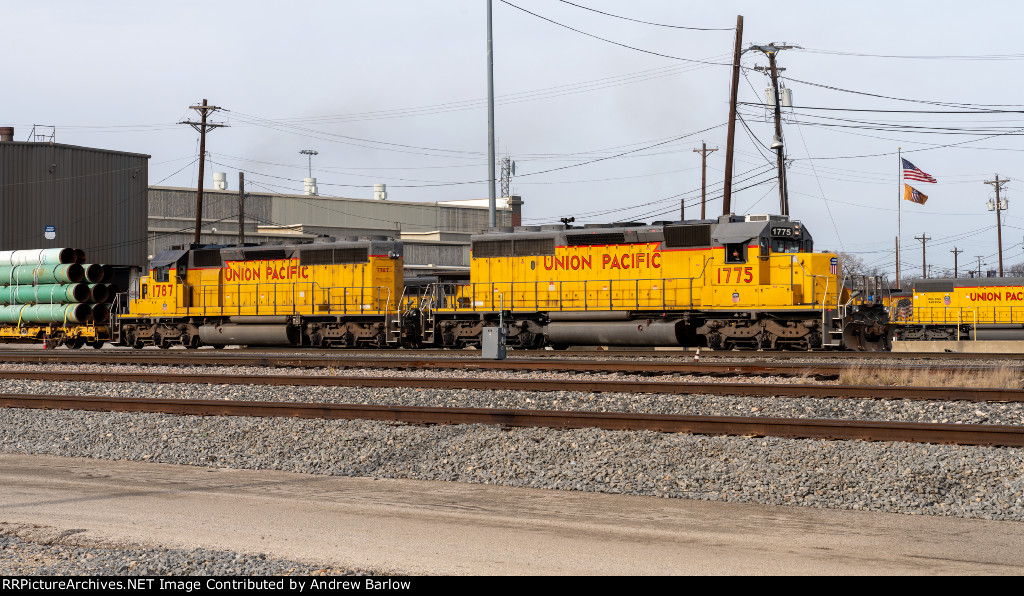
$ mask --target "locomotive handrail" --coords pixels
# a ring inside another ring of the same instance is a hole
[[[335,286],[323,286],[314,281],[297,283],[290,282],[218,284],[207,284],[196,286],[189,286],[189,292],[198,293],[199,305],[185,306],[184,291],[175,297],[176,306],[188,312],[196,307],[205,313],[215,309],[221,316],[242,315],[243,309],[253,308],[256,315],[266,314],[277,315],[296,315],[301,313],[295,296],[302,286],[308,286],[310,294],[310,308],[316,305],[316,291],[326,297],[326,302],[329,312],[335,312],[335,303],[331,298],[332,290],[353,291],[355,287]],[[392,297],[391,287],[378,285],[376,286],[359,286],[360,313],[364,314],[368,290],[370,294],[370,300],[379,303],[382,299],[385,303],[384,313],[390,312]],[[278,299],[282,285],[291,292],[291,304],[281,304]],[[267,298],[267,305],[262,305],[258,297],[253,303],[242,304],[242,296],[255,296],[262,291],[261,297]],[[226,306],[224,297],[231,287],[235,288],[236,302],[234,306]],[[348,301],[343,299],[340,305],[343,314],[349,314]],[[373,310],[380,310],[376,303]],[[215,299],[217,304],[211,304]]]

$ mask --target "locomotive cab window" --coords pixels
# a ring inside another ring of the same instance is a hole
[[[800,240],[784,238],[772,238],[772,252],[779,253],[798,253],[803,252],[802,242]]]
[[[153,273],[153,280],[158,283],[164,283],[169,282],[169,273],[170,265],[164,265],[166,266],[155,267]]]
[[[762,238],[759,240],[760,254],[760,258],[767,258],[770,253],[770,240],[767,238]]]
[[[730,263],[740,263],[745,262],[745,245],[741,243],[734,244],[729,244],[725,245],[726,251],[726,261]]]

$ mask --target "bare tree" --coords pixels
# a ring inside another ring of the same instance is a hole
[[[1005,270],[1004,275],[1010,277],[1024,277],[1024,262],[1020,262],[1008,266]]]

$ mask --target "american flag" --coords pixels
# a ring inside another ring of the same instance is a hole
[[[919,169],[907,160],[902,158],[903,175],[904,179],[933,183],[938,182],[935,178]]]

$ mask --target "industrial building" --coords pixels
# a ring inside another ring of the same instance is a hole
[[[385,186],[379,183],[375,188],[375,199],[318,196],[310,194],[278,194],[262,192],[246,192],[242,207],[244,242],[261,243],[311,241],[318,236],[332,236],[337,238],[375,236],[402,239],[404,246],[406,268],[411,271],[437,269],[469,269],[469,237],[487,230],[488,208],[486,200],[430,202],[408,202],[387,200]],[[194,241],[196,190],[192,188],[168,187],[151,187],[149,191],[148,236],[149,256],[175,245],[186,245]],[[203,213],[200,242],[206,244],[233,244],[239,242],[239,192],[228,189],[225,174],[215,173],[215,188],[203,190]],[[499,227],[520,225],[522,200],[518,197],[497,199],[496,220]]]
[[[52,137],[43,141],[15,141],[12,127],[0,128],[0,250],[65,247],[82,248],[91,262],[133,266],[145,270],[154,255],[173,246],[192,244],[194,240],[196,188],[148,186],[148,155],[54,143]],[[384,184],[375,185],[372,199],[317,196],[315,179],[306,180],[306,194],[244,193],[243,241],[247,243],[295,243],[327,235],[340,239],[358,237],[385,237],[403,240],[407,273],[428,275],[433,271],[468,271],[470,260],[470,236],[488,229],[488,200],[413,202],[388,200]],[[214,173],[214,189],[204,189],[201,244],[234,244],[239,242],[239,192],[229,189],[225,173]],[[521,224],[522,199],[516,196],[497,199],[496,226],[509,229]]]
[[[83,249],[89,262],[145,267],[147,263],[147,234],[146,229],[149,155],[45,142],[15,142],[13,127],[1,127],[0,132],[0,250],[70,247]]]

